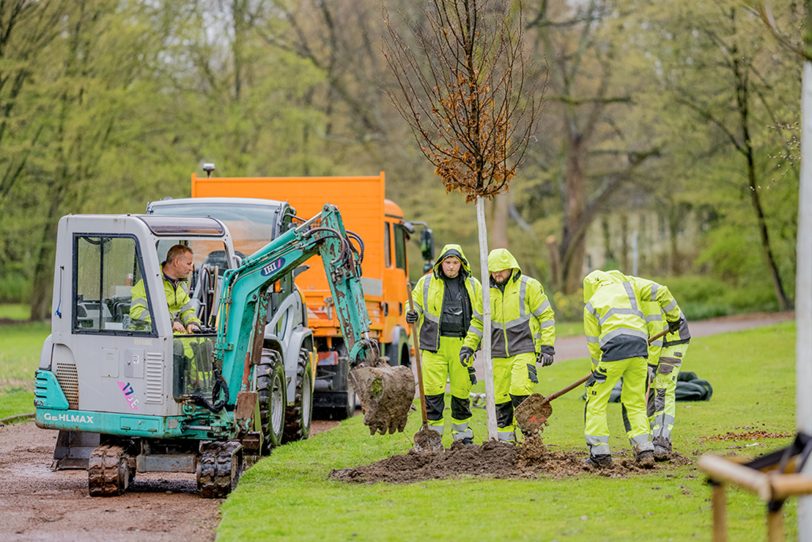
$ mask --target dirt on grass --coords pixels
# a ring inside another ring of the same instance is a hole
[[[772,432],[761,430],[750,430],[752,431],[732,432],[728,432],[723,434],[713,435],[705,437],[701,437],[701,440],[706,441],[757,441],[765,439],[769,439],[792,438],[795,434],[782,432]]]
[[[407,454],[393,456],[369,465],[332,471],[328,477],[334,480],[352,483],[372,483],[376,482],[405,483],[466,476],[502,479],[532,479],[540,477],[560,479],[591,472],[605,477],[620,478],[652,471],[637,465],[631,456],[621,452],[614,454],[614,464],[608,468],[595,469],[586,465],[587,452],[550,451],[538,437],[529,439],[518,445],[489,441],[480,446],[456,444],[447,450],[424,451],[410,450]],[[691,461],[675,453],[668,467],[687,464]]]

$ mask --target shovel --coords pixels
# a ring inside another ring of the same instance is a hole
[[[551,401],[571,391],[584,383],[588,380],[592,373],[590,373],[575,382],[556,392],[545,398],[542,394],[535,393],[531,395],[517,407],[515,413],[516,421],[524,435],[532,435],[539,431],[551,415],[552,411]],[[649,344],[669,333],[667,329],[648,339]],[[647,385],[646,397],[648,394],[648,387]]]
[[[442,448],[442,438],[439,433],[430,429],[428,425],[426,401],[422,373],[422,369],[419,339],[416,324],[411,323],[411,333],[414,340],[415,356],[419,394],[421,407],[422,421],[422,427],[414,436],[414,449],[418,451]],[[407,282],[407,286],[409,294],[409,309],[414,312],[414,307],[411,284]]]

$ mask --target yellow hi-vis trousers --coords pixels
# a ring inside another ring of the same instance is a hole
[[[444,415],[446,382],[450,379],[452,435],[455,441],[473,437],[473,432],[468,423],[471,416],[470,405],[470,393],[472,385],[468,369],[459,362],[459,355],[463,342],[463,338],[441,336],[438,352],[432,352],[425,350],[421,350],[421,358],[423,381],[427,404],[427,413],[429,428],[441,434],[444,430]]]
[[[651,430],[653,439],[661,438],[670,444],[672,431],[675,422],[676,406],[675,392],[681,365],[688,347],[688,343],[664,347],[661,353],[649,397],[648,411]]]
[[[595,367],[587,385],[587,401],[585,407],[585,440],[592,456],[610,454],[609,442],[609,431],[607,419],[607,406],[612,389],[622,376],[624,382],[621,397],[629,424],[627,435],[636,453],[653,450],[646,413],[645,394],[647,382],[647,362],[645,358],[637,357],[614,361],[601,361]]]
[[[538,382],[537,371],[535,363],[536,357],[534,353],[524,353],[505,358],[493,358],[494,391],[497,414],[497,433],[499,441],[515,441],[515,428],[514,405],[514,398],[523,398],[533,393],[534,387]]]

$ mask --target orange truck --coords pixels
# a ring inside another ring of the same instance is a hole
[[[385,198],[385,173],[376,176],[318,177],[252,177],[236,178],[191,176],[191,198],[256,198],[287,202],[299,216],[314,216],[328,203],[336,205],[343,215],[346,229],[358,235],[363,253],[362,282],[372,331],[392,365],[410,365],[409,328],[406,322],[408,267],[406,242],[414,232],[414,224],[405,219],[402,209],[394,202]],[[313,259],[310,268],[297,273],[295,282],[305,300],[308,326],[313,332],[318,356],[314,395],[314,407],[340,418],[351,416],[356,407],[356,397],[348,380],[349,361],[333,306],[329,287],[321,262]],[[416,223],[423,226],[419,240],[426,269],[433,258],[433,241],[431,231],[424,223]]]

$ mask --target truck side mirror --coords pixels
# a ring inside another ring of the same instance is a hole
[[[432,230],[426,226],[421,232],[420,241],[420,248],[423,259],[427,262],[433,262],[434,258],[434,242]]]

